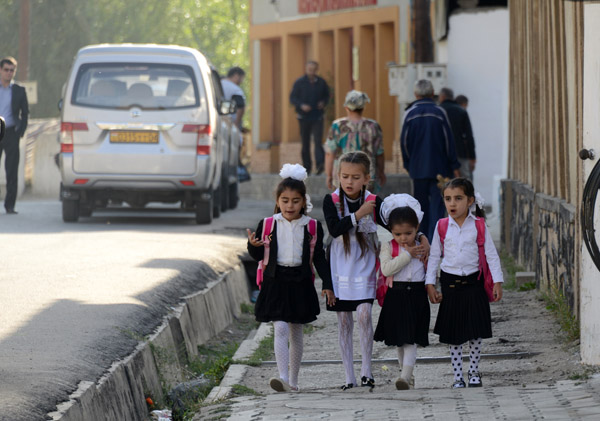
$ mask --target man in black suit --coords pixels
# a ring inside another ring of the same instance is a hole
[[[26,131],[28,120],[28,103],[25,88],[18,85],[13,82],[17,67],[17,61],[11,57],[5,57],[0,62],[0,116],[4,117],[6,124],[6,129],[4,138],[0,142],[0,159],[4,151],[5,155],[6,185],[6,192],[4,205],[7,214],[18,214],[15,210],[15,204],[17,195],[18,181],[18,170],[20,149],[19,148],[19,141]]]

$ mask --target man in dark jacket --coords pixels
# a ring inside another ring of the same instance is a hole
[[[306,74],[295,81],[290,96],[290,103],[295,106],[300,128],[300,133],[302,141],[302,155],[303,165],[310,175],[312,164],[310,152],[310,140],[312,135],[314,142],[314,149],[317,175],[324,171],[324,150],[322,145],[323,131],[323,119],[324,109],[329,99],[329,88],[325,80],[317,75],[318,67],[318,63],[314,61],[309,61],[306,65]]]
[[[440,90],[439,99],[441,107],[445,110],[449,120],[455,142],[457,158],[461,165],[460,170],[461,176],[469,179],[473,182],[473,172],[475,168],[476,160],[474,141],[471,124],[467,111],[454,100],[454,94],[452,89],[445,87]]]
[[[405,113],[400,140],[404,166],[409,173],[413,181],[414,196],[420,203],[425,215],[421,223],[420,230],[432,241],[434,229],[437,221],[444,217],[445,209],[438,183],[437,176],[445,178],[458,177],[460,164],[457,160],[452,132],[445,112],[433,100],[433,87],[430,81],[424,79],[416,82],[414,90],[416,101],[412,103]]]
[[[15,207],[18,184],[18,170],[20,150],[19,147],[19,141],[26,131],[28,120],[28,103],[25,88],[18,85],[13,82],[17,67],[17,61],[11,57],[5,57],[0,62],[0,115],[6,120],[6,130],[4,138],[0,142],[0,159],[4,151],[5,155],[6,187],[6,192],[4,205],[7,214],[16,214]]]

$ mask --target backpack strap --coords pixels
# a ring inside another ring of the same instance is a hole
[[[377,197],[376,195],[369,192],[365,200],[365,202],[370,201],[376,201]],[[377,222],[377,211],[376,206],[373,210],[373,222],[374,220],[376,224]]]
[[[263,224],[263,231],[261,237],[263,242],[264,248],[263,266],[266,267],[269,261],[270,249],[271,235],[273,227],[274,222],[274,218],[272,216],[264,219]]]
[[[315,277],[313,262],[314,251],[316,246],[317,238],[317,221],[311,218],[308,224],[308,231],[311,236],[310,245],[310,256],[309,261],[312,273],[313,273],[313,282]]]
[[[398,243],[394,240],[391,240],[390,242],[392,253],[392,258],[398,257],[399,253],[399,247]]]
[[[443,256],[444,247],[444,243],[449,223],[449,218],[447,218],[449,217],[443,218],[438,221],[438,233],[440,238],[442,254]]]

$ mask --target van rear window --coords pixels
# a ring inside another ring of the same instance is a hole
[[[126,109],[137,107],[144,109],[174,109],[199,106],[199,94],[193,70],[190,66],[149,63],[107,63],[97,64],[83,64],[79,69],[72,94],[72,104],[76,105],[99,108]]]

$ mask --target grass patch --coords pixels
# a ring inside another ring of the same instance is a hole
[[[273,334],[272,334],[262,339],[258,347],[251,357],[242,363],[252,366],[257,366],[261,365],[262,361],[266,360],[271,359],[273,355],[274,343],[274,338]]]
[[[232,394],[235,396],[260,396],[261,394],[253,389],[249,387],[242,385],[236,384],[232,386]]]
[[[230,365],[233,357],[238,347],[238,343],[233,342],[216,345],[211,347],[201,346],[198,347],[199,356],[189,363],[188,368],[193,376],[203,374],[211,380],[216,385],[221,381]]]
[[[244,314],[254,314],[254,304],[250,303],[246,303],[244,302],[240,304],[241,312]]]
[[[517,290],[516,279],[516,273],[519,272],[524,271],[524,268],[517,264],[512,256],[504,249],[502,249],[499,254],[501,260],[502,266],[506,272],[507,276],[503,285],[503,288],[507,290]],[[535,290],[535,283],[533,288]]]
[[[567,341],[572,342],[578,340],[580,337],[580,329],[579,322],[573,314],[562,291],[557,286],[552,286],[549,291],[542,293],[542,297],[546,303],[546,308],[554,314],[560,326],[566,337]]]
[[[596,374],[600,372],[600,367],[592,366],[584,366],[584,368],[582,372],[572,374],[572,375],[568,377],[570,381],[571,380],[576,380],[574,381],[580,380],[584,381],[589,379],[593,376],[592,375]]]
[[[537,286],[535,281],[531,282],[525,283],[524,284],[520,286],[518,290],[521,291],[526,291],[535,290]]]

